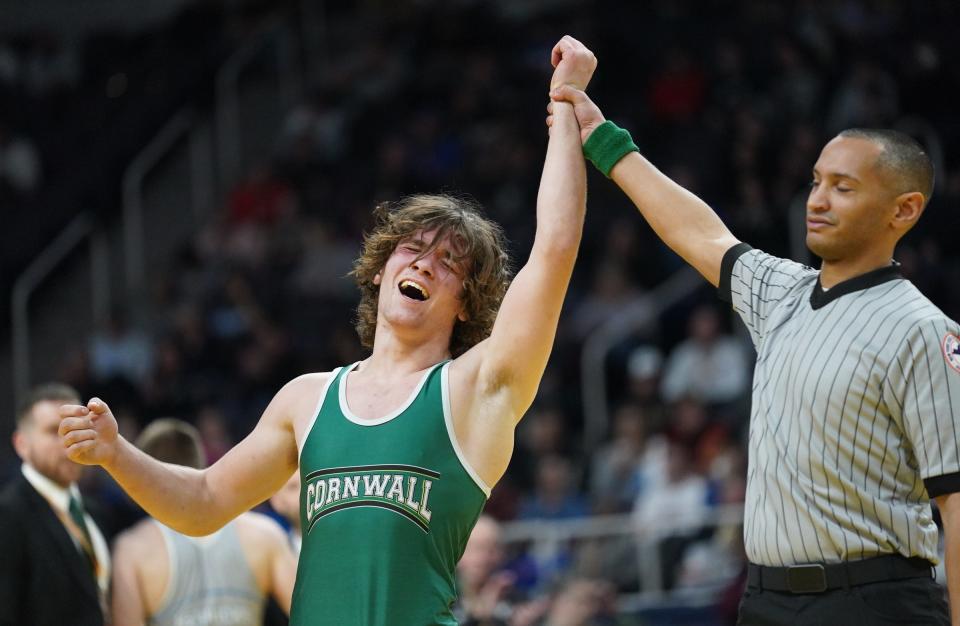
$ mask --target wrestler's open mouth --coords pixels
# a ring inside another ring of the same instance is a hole
[[[399,283],[399,289],[402,294],[407,297],[419,301],[425,301],[429,298],[429,294],[425,287],[409,279],[405,279]]]

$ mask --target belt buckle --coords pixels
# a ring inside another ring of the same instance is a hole
[[[789,566],[787,569],[787,583],[790,592],[799,594],[804,593],[820,593],[827,590],[827,585],[825,569],[822,564],[807,564],[803,565]]]

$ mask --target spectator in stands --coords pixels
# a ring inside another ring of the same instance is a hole
[[[35,32],[29,39],[22,57],[22,77],[24,90],[32,96],[41,97],[52,97],[77,84],[80,74],[79,55],[75,45],[51,31]]]
[[[125,312],[116,309],[111,314],[102,331],[92,337],[89,348],[91,372],[96,380],[101,382],[119,378],[137,385],[146,384],[153,368],[153,344],[149,336],[129,323]]]
[[[772,186],[768,198],[772,207],[780,207],[780,213],[790,210],[792,202],[799,197],[803,198],[804,187],[809,177],[809,172],[804,164],[815,161],[820,140],[812,123],[797,123],[786,134],[786,143],[778,158],[777,173],[770,182]]]
[[[822,80],[810,65],[799,47],[784,36],[775,45],[775,58],[777,67],[771,89],[773,102],[771,104],[779,111],[794,119],[807,120],[814,114],[822,91]]]
[[[832,133],[851,127],[874,128],[888,127],[894,123],[899,112],[899,95],[897,81],[886,69],[870,61],[862,60],[852,64],[852,68],[845,73],[843,82],[833,92],[826,127],[827,132]]]
[[[573,453],[570,447],[571,438],[568,434],[565,414],[559,406],[545,402],[536,404],[530,410],[518,430],[515,446],[517,451],[513,456],[507,475],[493,492],[488,507],[488,512],[500,519],[512,519],[518,515],[524,497],[533,490],[540,460],[551,455],[569,456]]]
[[[707,91],[704,73],[691,51],[678,44],[674,44],[666,50],[661,62],[656,65],[661,70],[651,81],[648,98],[648,105],[652,114],[659,122],[674,123],[690,122],[700,111]]]
[[[247,178],[239,183],[231,192],[228,200],[227,219],[229,224],[233,226],[255,225],[266,226],[272,225],[294,213],[298,205],[295,193],[285,182],[277,177],[269,164],[263,163],[253,168]]]
[[[18,79],[21,70],[20,63],[17,53],[13,45],[9,41],[4,38],[0,37],[0,88],[10,89]]]
[[[230,436],[227,420],[222,411],[215,404],[206,403],[197,411],[196,424],[200,434],[205,457],[208,463],[213,463],[225,454],[235,443]]]
[[[636,403],[649,412],[657,414],[648,416],[654,426],[658,427],[661,421],[662,403],[660,395],[660,385],[662,377],[663,355],[659,349],[653,346],[645,344],[637,347],[630,353],[627,359],[627,379],[629,396],[631,401]]]
[[[278,149],[279,155],[285,166],[298,171],[310,167],[324,166],[340,158],[347,147],[346,126],[348,121],[346,110],[342,107],[334,106],[330,95],[318,89],[300,104],[292,109],[284,121],[278,141]]]
[[[290,280],[298,295],[322,299],[330,297],[353,297],[355,287],[347,277],[359,242],[349,239],[336,237],[332,227],[324,221],[316,218],[304,219],[300,233],[302,238],[302,252]]]
[[[270,505],[283,519],[288,525],[288,540],[295,555],[299,555],[302,543],[302,534],[300,514],[300,490],[301,484],[299,472],[294,472],[285,485],[270,498]]]
[[[708,404],[723,404],[736,400],[746,392],[749,379],[749,366],[745,352],[740,342],[732,336],[721,334],[719,315],[714,307],[706,305],[697,309],[690,318],[688,337],[670,353],[665,366],[661,389],[662,397],[668,402],[673,402],[685,396],[690,396]]]
[[[527,599],[527,591],[524,587],[522,577],[535,568],[534,562],[522,553],[511,562],[506,561],[500,524],[488,515],[482,514],[472,532],[457,568],[458,588],[461,594],[455,612],[462,626],[532,626],[539,623],[549,605],[545,598]]]
[[[742,537],[742,526],[735,524],[720,527],[706,538],[695,542],[687,547],[676,572],[676,587],[683,588],[721,585],[735,578],[746,563]]]
[[[666,443],[666,462],[665,473],[660,481],[652,477],[648,488],[640,496],[635,503],[635,511],[638,523],[643,529],[661,529],[666,528],[685,531],[699,528],[702,524],[708,502],[708,485],[704,476],[696,472],[692,462],[690,449],[680,441],[668,439]]]
[[[145,411],[150,417],[173,414],[189,414],[195,410],[195,394],[192,390],[194,381],[185,370],[183,355],[179,346],[170,336],[159,339],[154,345],[154,361],[152,371],[147,381],[143,385]]]
[[[642,474],[642,458],[645,452],[647,423],[644,411],[639,405],[628,403],[620,406],[615,412],[613,418],[613,439],[592,456],[590,487],[594,513],[613,513],[630,511],[643,487]]]
[[[614,595],[612,586],[604,580],[575,578],[566,582],[553,599],[543,626],[590,626],[609,623],[611,616],[615,615]]]
[[[746,566],[746,557],[743,546],[743,533],[742,522],[736,512],[733,517],[719,518],[715,528],[706,527],[684,551],[683,558],[676,572],[677,586],[686,587],[708,585],[723,585],[734,579]],[[746,452],[740,444],[731,441],[725,437],[723,427],[715,424],[700,437],[697,448],[698,462],[702,469],[701,473],[708,481],[708,498],[711,509],[721,513],[723,509],[714,507],[732,507],[736,510],[742,510],[746,486]],[[713,447],[713,452],[706,452]]]
[[[550,455],[540,458],[536,470],[536,480],[534,490],[521,504],[519,519],[559,520],[585,517],[589,512],[589,507],[578,489],[575,470],[570,460],[560,455]]]
[[[687,547],[697,540],[707,520],[710,491],[708,481],[694,470],[689,449],[680,441],[668,440],[666,473],[661,483],[653,483],[640,496],[636,503],[635,513],[637,526],[645,536],[656,541],[660,553],[661,573],[664,589],[672,589],[677,568]]]
[[[458,590],[460,594],[456,613],[461,626],[505,626],[510,623],[515,610],[516,593],[513,587],[515,575],[503,569],[504,557],[500,525],[491,517],[482,514],[472,532],[457,567]]]
[[[569,325],[575,339],[581,341],[592,331],[602,324],[626,309],[639,307],[644,305],[641,290],[632,283],[629,274],[619,261],[603,259],[594,271],[590,289],[585,298],[575,305],[570,314]]]
[[[300,475],[298,471],[293,473],[290,479],[268,500],[272,509],[282,518],[281,522],[287,526],[286,537],[295,557],[299,559],[302,543],[302,537],[300,517]],[[288,622],[287,615],[274,599],[267,604],[264,626],[286,626]]]
[[[706,475],[711,459],[713,438],[718,435],[723,439],[727,433],[725,423],[717,420],[703,403],[687,395],[670,406],[664,435],[659,441],[663,453],[657,466],[660,470],[657,475],[661,481],[668,473],[668,452],[671,443],[682,446],[689,452],[692,470],[702,475]],[[702,452],[699,447],[706,443]]]
[[[15,200],[27,198],[36,192],[42,181],[42,172],[39,152],[31,140],[24,136],[17,133],[0,118],[0,201],[6,196]]]

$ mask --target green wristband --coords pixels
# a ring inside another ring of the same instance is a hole
[[[596,168],[609,178],[611,169],[626,155],[631,152],[639,152],[638,148],[634,143],[629,132],[616,126],[613,122],[606,120],[592,132],[583,146],[583,151],[585,158],[592,162]]]

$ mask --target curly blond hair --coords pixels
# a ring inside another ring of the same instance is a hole
[[[377,322],[379,286],[374,284],[374,277],[380,272],[399,243],[419,231],[437,231],[430,246],[419,253],[421,258],[431,253],[435,246],[448,237],[460,254],[455,260],[465,269],[462,298],[467,321],[456,320],[450,342],[450,354],[456,358],[489,335],[511,277],[510,261],[503,232],[500,226],[483,216],[479,204],[470,199],[443,194],[433,195],[422,194],[409,196],[395,203],[382,203],[375,208],[376,226],[365,236],[361,255],[355,262],[351,273],[361,291],[361,299],[357,309],[356,328],[363,346],[372,349]]]

